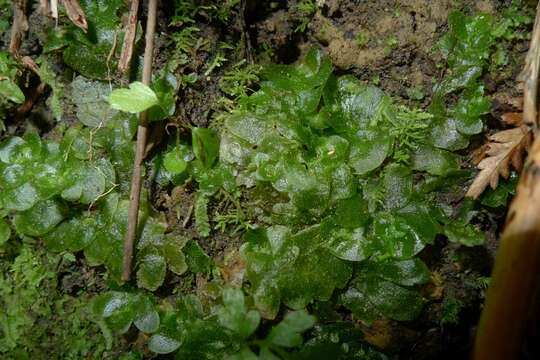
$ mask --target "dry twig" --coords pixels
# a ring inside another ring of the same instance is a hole
[[[18,108],[16,112],[16,117],[21,120],[27,113],[31,111],[34,105],[41,96],[48,89],[48,85],[44,82],[40,82],[38,86],[31,90],[29,94],[27,95],[24,103],[20,106]],[[23,56],[20,60],[22,64],[40,78],[40,70],[38,66],[32,58],[28,56]]]
[[[241,0],[240,4],[239,15],[242,33],[242,37],[244,42],[244,56],[250,64],[254,63],[253,55],[252,51],[251,44],[250,34],[249,34],[245,19],[246,9],[246,0]]]
[[[78,0],[63,0],[64,6],[69,19],[78,27],[82,29],[86,33],[88,29],[88,26],[85,14],[80,5]]]
[[[11,36],[9,48],[9,52],[15,57],[19,57],[19,51],[24,35],[28,29],[28,23],[26,15],[27,5],[27,0],[14,0],[13,3],[13,22],[11,30]]]
[[[148,125],[147,112],[143,112],[140,116],[137,135],[136,150],[130,196],[130,203],[128,213],[128,225],[124,245],[122,280],[127,282],[130,278],[134,244],[137,233],[139,205],[142,179],[141,176],[141,169],[145,151],[148,131]],[[154,37],[156,22],[157,0],[149,0],[145,40],[145,48],[143,70],[142,82],[147,85],[151,84],[152,65],[154,42]]]
[[[29,112],[30,112],[34,105],[41,96],[46,91],[48,86],[45,83],[41,82],[37,87],[30,91],[30,94],[26,96],[24,103],[19,106],[16,111],[16,118],[21,119]]]
[[[121,54],[118,64],[118,70],[122,73],[126,73],[129,69],[132,56],[136,33],[138,14],[139,0],[132,0],[129,15],[128,22],[126,28]]]

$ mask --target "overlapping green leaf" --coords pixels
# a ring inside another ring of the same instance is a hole
[[[359,273],[353,280],[349,288],[340,298],[341,302],[362,320],[370,322],[380,316],[384,316],[392,319],[405,321],[414,319],[422,309],[423,302],[421,297],[411,286],[426,283],[429,279],[429,273],[426,266],[418,259],[411,260],[387,260],[376,262],[370,261],[363,264]]]
[[[459,156],[430,145],[429,126],[438,124],[436,116],[395,106],[380,90],[362,83],[350,76],[338,77],[326,74],[324,66],[315,67],[305,64],[314,60],[309,57],[295,66],[269,67],[262,75],[266,80],[260,90],[242,101],[241,109],[226,119],[219,158],[235,167],[246,184],[269,183],[274,189],[288,198],[288,202],[273,202],[271,218],[274,226],[251,233],[242,248],[255,304],[264,317],[274,318],[281,302],[295,309],[302,308],[312,301],[328,299],[336,288],[343,288],[351,274],[351,262],[365,262],[369,259],[393,258],[409,261],[444,231],[441,225],[452,222],[447,216],[430,208],[430,196],[415,185],[417,174],[441,178],[459,170]],[[478,119],[486,110],[481,88],[477,87],[452,110],[456,135],[478,132]],[[416,291],[385,280],[372,280],[373,286],[365,290],[374,294],[396,288],[397,292],[411,299],[412,313],[417,314],[422,303]],[[407,318],[381,303],[381,309],[397,317]],[[462,236],[460,240],[452,239],[470,245],[471,240]],[[320,269],[318,277],[312,276],[314,266]],[[443,132],[453,132],[446,125],[442,125]],[[305,103],[297,98],[306,96]]]
[[[319,225],[295,234],[285,227],[274,226],[265,231],[253,232],[248,242],[241,247],[242,256],[247,263],[248,275],[253,286],[255,304],[264,317],[274,318],[277,313],[281,301],[295,309],[303,308],[315,299],[322,300],[329,299],[335,288],[342,288],[351,276],[351,266],[343,261],[329,254],[327,250],[322,247],[322,240],[320,236]],[[312,271],[316,268],[317,272]]]
[[[56,44],[49,44],[49,50],[56,48],[61,48],[66,45],[63,51],[63,58],[65,63],[84,76],[91,79],[108,79],[112,76],[111,69],[116,69],[117,65],[117,57],[109,55],[117,48],[116,43],[121,41],[120,20],[119,11],[122,5],[122,0],[100,0],[96,1],[90,0],[82,0],[80,4],[86,16],[88,24],[88,30],[86,33],[74,26],[69,29],[69,33],[55,38],[62,41],[56,41]]]
[[[157,331],[159,327],[160,319],[154,305],[149,297],[141,294],[114,291],[110,291],[100,295],[92,301],[92,312],[97,321],[103,321],[109,329],[120,334],[127,332],[132,323],[140,330],[147,333],[151,333]]]
[[[18,104],[22,104],[25,100],[25,96],[20,88],[17,83],[17,77],[19,70],[17,63],[13,59],[7,52],[0,51],[0,98],[8,100]]]
[[[112,108],[115,109],[134,114],[139,113],[159,104],[159,101],[155,92],[148,86],[140,82],[134,82],[129,84],[129,88],[116,89],[112,91],[109,98],[109,102]]]
[[[223,300],[224,306],[220,308],[218,315],[219,321],[221,325],[231,330],[242,338],[246,338],[253,334],[259,325],[260,320],[260,316],[258,312],[254,310],[247,311],[245,303],[244,295],[240,289],[230,289],[223,289]]]
[[[302,344],[303,340],[300,334],[306,330],[311,328],[315,323],[315,319],[313,316],[302,310],[297,311],[286,314],[283,320],[277,325],[273,327],[267,339],[272,344],[284,347],[294,347]]]
[[[495,23],[491,15],[483,14],[472,16],[467,16],[460,12],[452,12],[449,17],[449,31],[440,41],[440,48],[447,61],[449,69],[443,81],[436,85],[430,111],[435,117],[432,129],[432,144],[437,147],[449,150],[456,150],[465,148],[469,143],[468,138],[472,135],[481,132],[483,128],[482,116],[489,111],[489,102],[483,95],[484,89],[479,80],[486,66],[497,36]],[[446,95],[452,93],[460,93],[460,99],[456,104],[447,108],[445,103]]]

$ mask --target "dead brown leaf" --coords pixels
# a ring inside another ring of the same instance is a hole
[[[502,115],[501,118],[504,124],[517,127],[523,125],[523,113],[521,112],[509,112]]]
[[[229,284],[241,287],[243,281],[245,276],[245,264],[241,257],[239,252],[235,249],[231,249],[226,252],[222,266],[220,266],[220,271],[224,280]]]
[[[485,148],[485,157],[478,163],[477,167],[481,170],[477,175],[466,194],[467,197],[478,198],[489,184],[494,189],[498,186],[499,176],[506,178],[510,175],[510,164],[517,170],[520,170],[523,164],[523,156],[531,141],[532,135],[530,130],[526,125],[514,128],[500,131],[490,136],[489,141]]]
[[[507,92],[500,92],[498,93],[497,93],[492,96],[492,100],[500,104],[504,104],[506,108],[513,108],[515,112],[516,111],[522,111],[523,109],[523,97],[521,96],[513,96]]]
[[[388,320],[374,320],[370,327],[364,326],[362,329],[365,341],[381,349],[387,349],[391,345],[393,338],[393,330],[392,323]]]

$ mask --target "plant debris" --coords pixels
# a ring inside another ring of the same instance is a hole
[[[469,188],[466,195],[475,199],[479,197],[488,185],[493,189],[497,188],[499,181],[499,175],[506,179],[510,176],[510,164],[516,171],[520,171],[523,165],[523,158],[525,153],[529,147],[532,139],[532,133],[528,126],[522,126],[498,132],[489,137],[489,143],[485,145],[483,159],[478,163],[477,167],[481,170],[478,174]]]

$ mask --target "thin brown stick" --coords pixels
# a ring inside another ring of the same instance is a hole
[[[23,104],[18,107],[16,113],[16,119],[22,119],[27,113],[31,111],[34,105],[40,97],[47,89],[47,84],[41,82],[38,86],[31,91],[29,95],[27,95],[25,100]]]
[[[129,69],[132,56],[136,33],[138,14],[139,0],[132,0],[129,15],[128,22],[126,28],[120,59],[118,65],[118,70],[122,73],[126,73]]]
[[[13,56],[18,57],[19,55],[19,50],[25,33],[28,29],[28,23],[26,15],[27,5],[27,0],[17,0],[13,2],[13,22],[11,32],[11,36],[9,48],[9,51]]]
[[[48,85],[44,82],[40,82],[38,86],[31,90],[29,94],[27,94],[26,98],[23,104],[19,106],[15,114],[17,120],[21,120],[27,113],[31,111],[34,105],[37,101],[45,92],[48,88]],[[20,62],[23,66],[31,71],[40,78],[40,70],[38,66],[32,58],[28,56],[24,56],[20,58]]]
[[[130,203],[128,213],[128,225],[124,245],[122,280],[127,282],[130,278],[134,244],[137,233],[139,205],[142,179],[141,176],[141,169],[145,151],[148,129],[147,111],[140,114],[136,145],[136,150],[130,196]],[[145,48],[143,70],[142,82],[147,85],[151,84],[152,64],[157,6],[157,0],[149,0],[147,22],[145,40]]]
[[[25,67],[33,72],[35,75],[40,76],[40,70],[38,66],[32,58],[28,56],[23,56],[20,60],[20,61],[24,67]]]
[[[540,137],[536,136],[521,174],[516,194],[511,204],[499,247],[491,280],[476,336],[473,360],[497,360],[518,359],[534,301],[534,297],[540,285],[539,273],[540,267]],[[523,74],[527,78],[520,78],[525,82],[524,91],[524,120],[536,128],[537,116],[537,92],[540,54],[540,6],[538,6],[530,47]]]
[[[245,47],[244,52],[244,56],[250,64],[254,63],[253,55],[251,45],[251,41],[250,37],[245,20],[246,8],[246,0],[241,0],[239,12],[240,12],[239,16],[241,27],[242,33],[242,37],[244,41],[244,45]]]

